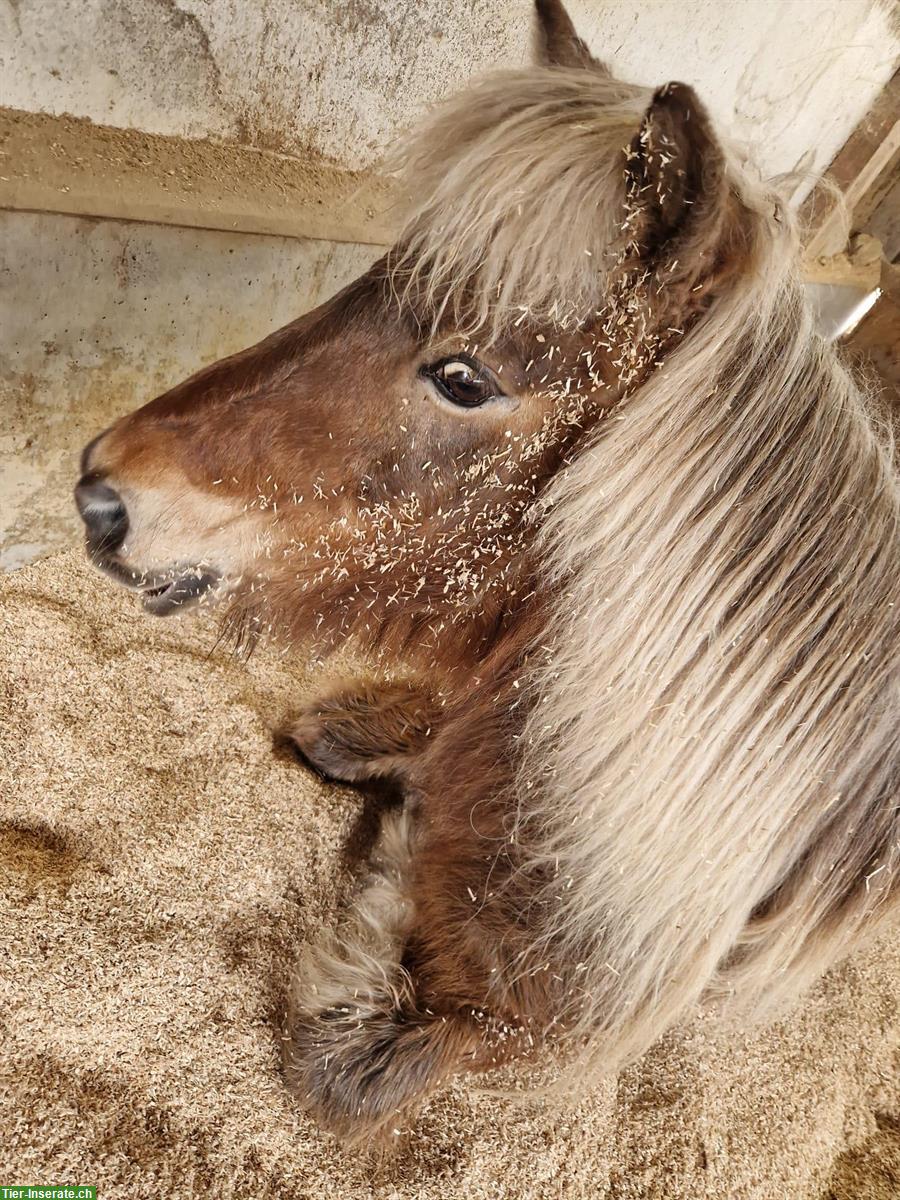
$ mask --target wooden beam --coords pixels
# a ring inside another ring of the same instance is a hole
[[[837,207],[822,189],[815,189],[800,211],[809,231],[806,245],[809,258],[831,257],[843,251],[846,233],[866,229],[868,219],[895,179],[900,161],[900,70],[885,87],[865,118],[860,123],[829,166],[826,175],[840,190],[844,198],[844,206]]]
[[[385,245],[393,241],[396,199],[391,183],[373,171],[349,171],[329,161],[312,157],[296,158],[237,144],[185,139],[99,125],[85,119],[0,108],[0,208],[130,220],[218,230]]]
[[[888,131],[883,142],[875,149],[843,191],[843,199],[850,217],[850,229],[859,228],[860,220],[857,209],[870,191],[879,184],[889,169],[893,167],[900,152],[900,118]],[[839,206],[834,206],[818,227],[807,243],[808,253],[812,256],[837,253],[845,241],[846,233],[846,219]]]
[[[872,291],[879,286],[882,266],[882,247],[879,240],[866,234],[854,235],[847,251],[836,255],[821,255],[815,258],[806,255],[803,266],[803,272],[806,282],[852,287],[864,292]]]

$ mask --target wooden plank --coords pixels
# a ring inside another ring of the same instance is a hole
[[[393,241],[396,206],[392,184],[372,171],[350,171],[324,159],[291,157],[240,145],[158,135],[98,125],[84,119],[0,108],[0,208],[100,217],[230,231],[386,245]]]
[[[841,190],[850,219],[850,232],[866,229],[866,222],[896,175],[900,161],[900,70],[885,87],[865,118],[860,123],[830,165],[826,175]],[[829,257],[842,251],[845,238],[846,218],[821,189],[815,189],[803,207],[801,215],[808,227],[807,250],[810,258]]]
[[[822,255],[816,258],[805,256],[803,271],[805,282],[854,287],[862,292],[872,291],[879,286],[882,266],[882,247],[879,240],[867,234],[858,234],[852,239],[848,251],[832,256]]]
[[[862,219],[858,210],[869,193],[879,185],[888,172],[897,162],[900,155],[900,118],[888,131],[883,141],[873,152],[843,191],[844,203],[850,215],[850,229],[859,229]],[[807,244],[808,253],[812,256],[837,253],[845,240],[846,221],[843,213],[835,206],[824,218]]]

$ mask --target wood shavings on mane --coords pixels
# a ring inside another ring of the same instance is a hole
[[[578,70],[534,69],[488,77],[445,105],[411,137],[402,154],[402,175],[409,193],[426,198],[412,210],[390,261],[398,293],[456,328],[491,329],[514,322],[526,310],[536,321],[570,318],[572,311],[589,312],[600,302],[624,200],[621,153],[636,129],[650,92]]]

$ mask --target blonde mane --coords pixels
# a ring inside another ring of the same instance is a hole
[[[563,325],[599,307],[622,244],[621,227],[625,192],[621,154],[638,128],[651,91],[580,70],[533,67],[486,77],[440,107],[404,146],[400,166],[408,193],[425,199],[411,208],[390,266],[400,296],[427,312],[436,322],[494,337],[523,318]]]
[[[726,148],[728,185],[741,202],[750,266],[722,289],[686,335],[627,396],[614,419],[597,425],[539,507],[539,575],[554,597],[531,686],[534,705],[524,735],[514,840],[530,880],[546,879],[532,909],[541,914],[536,952],[565,978],[570,1024],[587,1036],[589,1061],[607,1071],[637,1054],[705,997],[732,998],[741,1011],[767,1012],[816,976],[896,903],[900,742],[898,481],[888,429],[879,427],[871,401],[816,332],[799,278],[798,236],[786,202]],[[623,161],[650,94],[589,71],[538,68],[488,79],[445,107],[412,144],[407,163],[411,186],[429,198],[410,217],[394,267],[398,288],[425,298],[432,313],[495,334],[527,317],[565,325],[607,310],[611,279],[628,236]]]

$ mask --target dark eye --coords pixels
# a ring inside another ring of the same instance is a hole
[[[467,356],[455,356],[442,359],[421,369],[420,374],[432,381],[443,396],[451,402],[461,407],[470,408],[477,407],[503,394],[495,377],[486,367]]]

